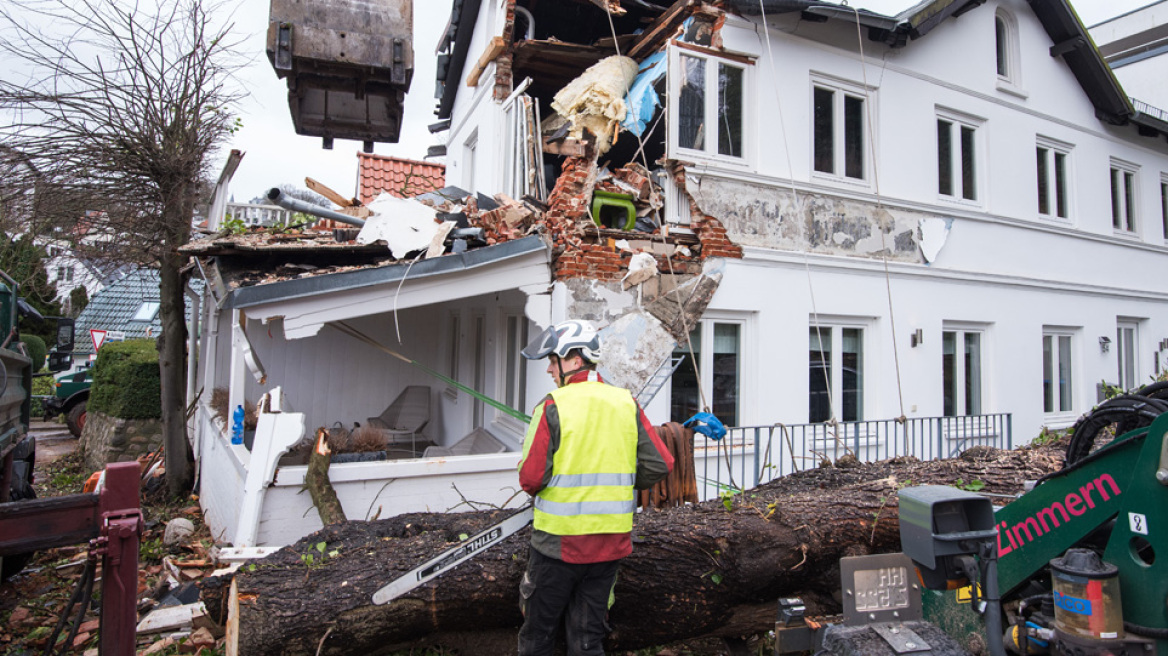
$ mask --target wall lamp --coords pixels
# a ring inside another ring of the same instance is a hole
[[[1102,336],[1099,338],[1099,342],[1101,353],[1107,353],[1109,352],[1111,340],[1108,336]]]
[[[923,329],[917,328],[910,336],[910,341],[911,347],[915,348],[923,343]]]

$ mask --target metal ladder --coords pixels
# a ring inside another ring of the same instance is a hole
[[[685,355],[679,356],[669,355],[661,364],[654,373],[646,382],[635,396],[636,401],[643,408],[654,398],[661,388],[685,359]]]

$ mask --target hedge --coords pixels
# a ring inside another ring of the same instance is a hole
[[[120,342],[107,342],[99,349],[87,410],[123,419],[145,419],[161,417],[159,362],[156,341],[143,339]]]
[[[38,336],[29,334],[22,336],[21,340],[25,345],[29,356],[32,362],[32,369],[34,373],[39,372],[44,368],[47,348],[44,340]]]

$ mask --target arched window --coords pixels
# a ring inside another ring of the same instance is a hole
[[[1018,37],[1017,25],[1014,17],[1000,8],[995,15],[995,46],[996,72],[999,83],[1008,86],[1019,87],[1021,83],[1020,76]]]

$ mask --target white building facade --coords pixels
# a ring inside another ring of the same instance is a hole
[[[804,10],[759,16],[758,2],[731,2],[711,47],[674,39],[664,48],[670,66],[663,96],[663,159],[682,164],[688,193],[701,211],[720,220],[745,257],[724,260],[723,280],[701,321],[702,389],[733,388],[721,394],[723,410],[738,426],[1010,413],[1017,443],[1033,439],[1043,427],[1065,428],[1099,401],[1099,383],[1135,388],[1164,372],[1168,355],[1168,292],[1155,272],[1168,270],[1168,149],[1163,122],[1144,115],[1138,125],[1123,118],[1118,86],[1104,77],[1081,82],[1093,53],[1059,31],[1082,27],[1061,4],[1005,0],[964,8],[956,2],[927,31],[917,23],[929,10],[887,18],[845,9],[808,16],[829,3],[809,2]],[[468,88],[461,79],[448,82],[448,180],[485,193],[507,187],[508,109],[491,83]],[[466,53],[467,68],[517,12],[510,0],[482,0]],[[565,318],[580,307],[562,280],[549,305],[527,314],[537,325]],[[654,422],[670,420],[679,390],[677,375],[646,410]],[[532,366],[528,399],[538,399],[550,383]],[[684,232],[689,208],[666,205],[665,216]],[[897,30],[907,31],[906,43],[889,44]],[[485,81],[501,66],[498,60],[483,71]],[[519,18],[513,34],[522,34],[526,19]]]

